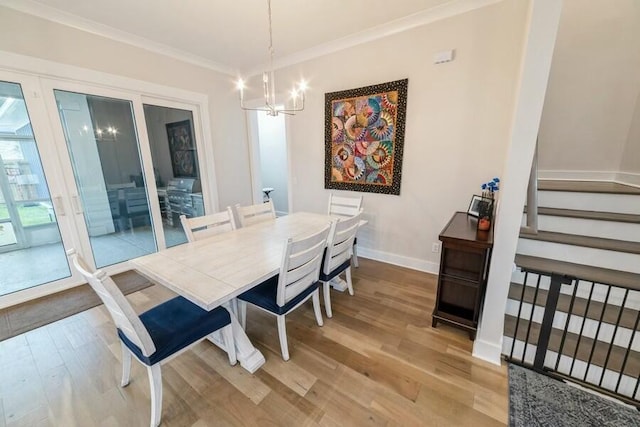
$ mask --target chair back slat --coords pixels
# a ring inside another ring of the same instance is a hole
[[[276,303],[281,306],[285,304],[314,283],[318,281],[322,260],[322,256],[331,227],[328,223],[327,226],[317,233],[297,240],[289,239],[287,241],[280,270],[276,300]]]
[[[356,215],[345,219],[339,219],[328,239],[327,250],[322,270],[324,274],[329,274],[337,267],[351,258],[353,244],[359,224],[362,213],[362,208]]]
[[[358,214],[362,206],[363,196],[355,197],[350,197],[336,196],[330,193],[329,197],[328,214],[334,216],[346,217],[350,217]]]
[[[156,350],[155,346],[148,332],[122,292],[120,290],[115,283],[104,271],[100,270],[92,272],[84,260],[74,249],[70,249],[67,253],[77,271],[87,280],[89,284],[99,297],[109,312],[117,328],[121,330],[127,337],[130,340],[140,348],[145,356],[151,356]]]
[[[119,194],[119,190],[108,190],[107,193],[109,203],[110,207],[110,211],[113,218],[119,217],[121,213],[120,211]]]
[[[216,213],[199,217],[191,218],[181,215],[180,218],[183,228],[189,242],[200,240],[211,236],[236,229],[236,225],[234,217],[230,207],[227,207],[226,210]]]
[[[149,211],[149,206],[146,192],[144,188],[127,188],[124,193],[125,199],[125,204],[126,210],[128,215],[135,214],[145,213]]]
[[[266,202],[248,206],[244,206],[236,205],[236,209],[241,226],[244,227],[272,219],[276,218],[275,208],[271,199]]]

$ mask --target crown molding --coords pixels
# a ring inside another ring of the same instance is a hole
[[[177,59],[185,62],[233,76],[237,75],[236,69],[194,54],[187,53],[179,49],[174,48],[125,31],[65,12],[58,9],[29,0],[0,0],[0,6],[6,7],[50,21],[113,40]]]
[[[309,48],[274,60],[273,65],[274,69],[283,68],[352,47],[380,39],[418,27],[491,5],[498,3],[504,0],[453,0],[447,3],[400,18],[391,21],[354,34]],[[243,74],[247,76],[252,76],[262,73],[269,65],[265,63],[246,70]]]
[[[273,65],[274,69],[282,68],[306,61],[355,46],[380,39],[418,27],[500,2],[504,0],[453,0],[447,3],[428,9],[373,27],[369,29],[276,59]],[[0,5],[83,31],[137,47],[199,66],[233,76],[238,76],[238,70],[234,68],[194,54],[187,53],[181,50],[84,18],[57,9],[31,0],[0,0]],[[242,75],[251,76],[259,74],[268,67],[267,63],[248,68]]]

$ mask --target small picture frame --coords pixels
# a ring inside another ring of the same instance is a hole
[[[479,217],[479,205],[482,200],[482,197],[478,195],[473,195],[467,211],[467,214],[474,217]]]

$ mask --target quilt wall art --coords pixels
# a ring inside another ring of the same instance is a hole
[[[407,79],[325,94],[325,189],[349,190],[399,195],[400,191],[408,83]]]

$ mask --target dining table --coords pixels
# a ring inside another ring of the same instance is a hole
[[[297,239],[319,231],[334,219],[329,215],[304,212],[297,212],[242,228],[208,237],[204,239],[179,245],[137,258],[129,261],[131,268],[152,282],[166,287],[206,310],[211,310],[222,305],[230,312],[237,357],[242,367],[252,374],[265,363],[264,355],[253,346],[237,318],[234,301],[237,296],[279,273],[284,249],[288,238]],[[214,343],[226,351],[223,341],[217,333],[209,339]]]

